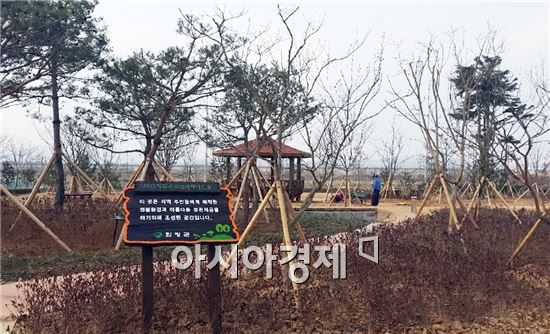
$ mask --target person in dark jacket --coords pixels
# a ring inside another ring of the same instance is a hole
[[[373,177],[372,182],[372,186],[373,190],[372,194],[371,203],[372,206],[377,206],[379,202],[381,186],[381,181],[377,173]]]

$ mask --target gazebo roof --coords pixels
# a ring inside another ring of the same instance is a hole
[[[213,156],[228,157],[245,157],[250,156],[251,153],[255,153],[261,157],[274,157],[275,153],[273,148],[279,149],[279,143],[275,140],[271,138],[263,138],[259,147],[256,139],[248,141],[248,145],[245,143],[240,144],[232,147],[220,149],[213,152]],[[281,156],[284,158],[292,158],[296,157],[301,158],[307,158],[312,157],[310,153],[297,149],[285,144],[280,144]]]

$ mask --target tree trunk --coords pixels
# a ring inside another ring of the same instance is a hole
[[[344,201],[344,205],[345,207],[349,207],[351,204],[351,192],[349,178],[349,172],[346,168],[345,175],[345,192],[346,192]]]
[[[248,224],[250,216],[250,201],[251,197],[250,188],[250,179],[246,179],[244,183],[243,197],[242,200],[243,205],[241,213],[242,213],[241,219]]]
[[[456,208],[457,204],[456,206],[457,200],[458,190],[457,186],[453,185],[451,185],[451,197],[450,201],[452,206],[455,208]],[[449,219],[448,226],[449,231],[452,231],[453,223],[452,217],[453,216],[449,215]]]
[[[151,150],[153,149],[152,136],[148,135],[146,137],[146,144],[144,150],[144,159],[148,159],[146,158],[149,157]],[[145,179],[143,180],[154,181],[155,179],[155,172],[151,159],[151,163],[149,163],[145,174]],[[153,157],[154,159],[154,154]]]
[[[59,104],[57,74],[57,60],[55,56],[52,58],[51,79],[52,109],[53,111],[53,131],[54,141],[55,163],[54,163],[57,176],[56,188],[55,206],[56,210],[62,210],[64,202],[64,185],[65,181],[62,157],[62,148],[60,130]]]

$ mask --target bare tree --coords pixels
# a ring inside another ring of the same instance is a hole
[[[352,196],[351,187],[350,172],[359,168],[363,159],[365,158],[364,147],[367,140],[372,132],[372,124],[366,123],[353,131],[352,135],[348,136],[344,142],[344,146],[338,158],[336,168],[344,171],[344,185],[346,190],[345,193],[345,206],[351,205]],[[338,126],[331,130],[335,135],[335,137],[342,134]]]
[[[547,142],[540,142],[536,143],[533,149],[533,152],[530,159],[531,159],[532,168],[534,176],[537,177],[540,175],[545,175],[550,167],[550,153],[549,148]]]
[[[158,162],[161,163],[169,172],[174,167],[179,160],[189,153],[191,149],[195,148],[199,142],[197,137],[195,137],[193,133],[189,131],[182,131],[170,136],[166,136],[163,141],[163,146],[159,149],[157,157]]]
[[[3,160],[9,162],[13,169],[14,175],[16,180],[21,180],[27,182],[34,182],[37,171],[36,165],[41,163],[42,159],[42,156],[36,147],[24,142],[11,138],[5,137],[5,143],[3,143],[5,151],[3,151],[4,156]]]
[[[342,156],[354,136],[362,136],[369,127],[369,121],[381,113],[384,108],[369,111],[371,103],[378,94],[380,90],[382,79],[382,56],[383,48],[381,48],[374,61],[369,67],[361,68],[350,66],[349,73],[340,72],[340,79],[332,86],[323,85],[322,89],[326,97],[320,113],[314,121],[304,125],[301,134],[312,153],[312,157],[306,167],[314,182],[314,186],[305,199],[297,216],[301,215],[311,203],[315,195],[334,174],[335,170],[341,161]]]
[[[466,139],[468,126],[469,94],[472,82],[466,81],[462,82],[464,89],[464,96],[461,107],[456,99],[456,94],[451,91],[447,94],[442,86],[447,76],[444,71],[447,58],[447,51],[450,55],[454,42],[449,49],[431,39],[429,42],[419,45],[420,55],[409,59],[400,59],[401,74],[398,79],[405,83],[405,91],[400,91],[397,87],[397,81],[390,81],[390,87],[394,97],[389,103],[391,107],[421,130],[430,156],[433,160],[437,170],[437,176],[431,184],[429,188],[430,191],[435,183],[439,182],[444,190],[450,207],[449,227],[450,231],[453,223],[457,229],[461,229],[456,212],[456,200],[467,216],[468,214],[459,196],[457,187],[464,175]],[[446,149],[448,141],[452,143],[456,150],[454,154],[456,158],[457,173],[453,178],[449,175],[446,167],[451,157]],[[451,194],[447,188],[447,184],[450,184]],[[476,227],[477,223],[470,219]]]
[[[534,148],[539,144],[549,144],[550,140],[546,137],[550,131],[550,114],[549,110],[550,96],[545,76],[533,79],[537,102],[531,106],[523,104],[517,99],[517,104],[507,112],[502,115],[500,121],[505,125],[498,128],[496,135],[497,139],[492,151],[494,155],[512,177],[521,182],[528,190],[532,197],[536,215],[536,221],[529,232],[519,243],[511,257],[511,261],[520,253],[528,240],[541,223],[550,224],[550,209],[544,205],[548,198],[534,183],[532,159],[535,154]]]
[[[382,162],[383,168],[382,173],[382,178],[386,180],[381,197],[386,197],[389,191],[393,190],[393,182],[397,171],[403,161],[402,157],[401,157],[403,149],[403,137],[401,133],[401,129],[397,127],[394,119],[392,122],[391,129],[387,136],[388,139],[382,139],[382,146],[377,148],[378,154]]]
[[[382,146],[377,148],[378,154],[382,162],[385,173],[387,176],[391,173],[395,173],[398,169],[403,160],[401,156],[404,147],[403,144],[403,137],[401,133],[401,129],[396,125],[395,118],[392,122],[390,131],[387,135],[387,139],[382,139]]]
[[[497,143],[493,148],[493,154],[509,173],[513,177],[521,182],[528,189],[532,196],[534,202],[535,210],[539,219],[549,222],[550,217],[550,213],[546,208],[543,200],[538,190],[534,185],[533,178],[533,171],[532,158],[536,153],[534,149],[536,145],[550,142],[545,136],[550,132],[549,121],[550,115],[549,110],[550,96],[547,90],[543,89],[545,86],[535,87],[537,98],[537,103],[531,107],[524,104],[519,105],[501,116],[502,120],[506,125],[499,128],[499,130],[496,134],[498,139]]]
[[[314,155],[327,155],[323,157],[313,157],[314,163],[306,168],[315,173],[323,170],[323,175],[316,178],[314,189],[306,199],[298,216],[310,205],[314,195],[332,174],[345,144],[353,131],[374,114],[365,112],[367,106],[379,90],[381,78],[380,72],[381,54],[377,56],[376,65],[364,72],[350,78],[342,75],[340,86],[344,86],[339,95],[328,89],[320,88],[321,92],[329,91],[333,99],[325,102],[315,98],[315,94],[318,90],[321,76],[334,64],[349,58],[363,45],[365,39],[353,43],[341,57],[321,56],[309,48],[322,25],[307,22],[302,32],[295,28],[299,7],[283,8],[279,6],[277,13],[284,32],[276,41],[260,42],[261,33],[252,38],[253,42],[245,48],[244,56],[237,58],[226,57],[227,62],[232,71],[234,85],[241,88],[239,95],[231,95],[232,102],[244,113],[239,113],[239,118],[227,118],[225,124],[232,122],[240,131],[220,131],[229,139],[236,134],[246,141],[248,132],[258,140],[275,137],[274,141],[266,139],[265,143],[271,145],[274,156],[273,166],[275,182],[280,182],[282,170],[281,148],[284,141],[298,133],[307,141]],[[331,139],[337,141],[337,152],[327,152],[332,149]],[[338,125],[339,134],[330,130]],[[258,158],[253,149],[249,156]],[[321,147],[326,148],[326,153],[321,153]],[[327,166],[322,159],[330,160]],[[324,128],[320,132],[316,131],[317,127]],[[275,54],[274,49],[281,51]]]

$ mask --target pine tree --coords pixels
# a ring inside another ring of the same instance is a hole
[[[20,101],[32,99],[52,107],[52,115],[54,146],[56,155],[55,166],[57,178],[57,187],[55,205],[57,209],[61,209],[64,201],[64,176],[60,129],[60,98],[86,95],[87,91],[85,86],[79,88],[76,75],[82,70],[99,65],[102,56],[107,49],[107,39],[99,19],[91,17],[97,2],[64,0],[52,2],[46,1],[29,1],[8,3],[2,6],[2,18],[10,18],[8,22],[15,28],[9,30],[11,39],[20,41],[19,49],[14,47],[12,58],[16,58],[17,54],[28,54],[24,57],[33,60],[25,69],[31,73],[30,77],[36,80],[36,84],[28,88],[28,83],[24,85],[25,79],[21,77],[25,71],[11,71],[10,84],[12,95]]]
[[[451,81],[462,100],[461,111],[465,106],[468,111],[467,117],[469,121],[473,121],[474,143],[474,149],[477,151],[473,167],[473,172],[477,180],[483,176],[490,179],[497,178],[496,163],[491,156],[495,141],[495,135],[498,129],[510,121],[509,113],[524,113],[527,109],[526,105],[522,104],[519,95],[518,80],[507,70],[501,69],[502,58],[498,56],[482,56],[474,58],[474,64],[467,66],[458,66]],[[450,115],[456,118],[463,118],[462,111]]]

